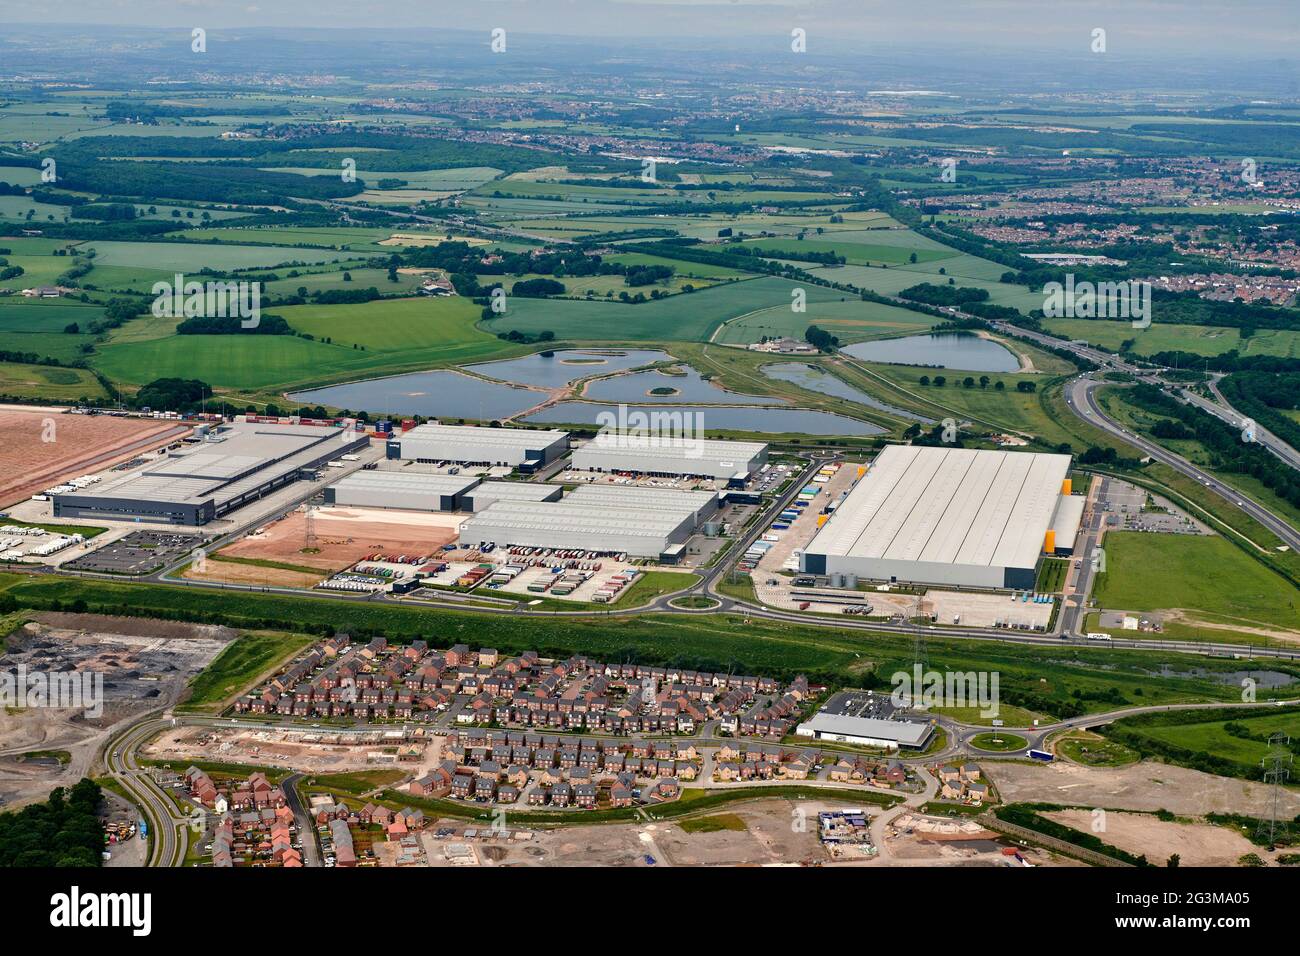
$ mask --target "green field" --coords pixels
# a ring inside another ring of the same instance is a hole
[[[166,375],[198,378],[219,389],[254,390],[312,384],[485,359],[519,350],[474,327],[480,309],[461,297],[418,297],[403,299],[384,299],[356,305],[316,305],[275,308],[295,330],[315,336],[314,342],[294,336],[234,335],[173,335],[165,337],[131,339],[124,335],[103,346],[93,361],[97,367],[116,381],[141,384]],[[145,317],[132,323],[122,332],[139,323],[154,329],[158,322]]]
[[[1300,356],[1300,331],[1262,329],[1243,340],[1238,329],[1206,326],[1160,324],[1157,318],[1148,329],[1134,330],[1129,322],[1074,319],[1057,319],[1046,322],[1045,327],[1052,332],[1115,351],[1126,341],[1133,340],[1132,350],[1141,355],[1150,355],[1165,351],[1177,350],[1207,356],[1215,356],[1234,349],[1244,355],[1271,355],[1295,358]]]
[[[969,743],[977,749],[990,752],[1007,752],[1021,750],[1028,746],[1027,740],[1019,735],[996,731],[976,735],[970,738]]]
[[[0,395],[28,399],[40,398],[44,400],[74,402],[84,397],[94,399],[104,398],[104,391],[99,381],[88,371],[84,369],[10,363],[0,363]]]
[[[771,308],[790,308],[794,288],[805,288],[810,310],[815,304],[853,298],[846,294],[816,286],[801,286],[787,279],[763,277],[720,285],[700,291],[637,304],[537,299],[510,298],[507,314],[484,322],[491,332],[517,330],[533,334],[550,330],[560,339],[635,342],[704,341],[720,323],[748,313]]]
[[[1300,634],[1300,590],[1221,537],[1150,534],[1139,532],[1109,532],[1104,539],[1106,571],[1098,576],[1093,595],[1103,608],[1144,612],[1174,609],[1186,612],[1176,629],[1165,628],[1169,636],[1224,640],[1231,635],[1253,635],[1257,641],[1283,630]]]
[[[1267,737],[1275,733],[1286,733],[1294,741],[1300,737],[1300,707],[1269,708],[1221,710],[1201,710],[1143,715],[1118,721],[1105,730],[1105,735],[1111,742],[1121,744],[1143,755],[1216,773],[1258,780],[1262,774],[1261,764],[1268,751]]]
[[[230,700],[250,687],[260,675],[282,663],[311,642],[311,638],[305,635],[255,631],[242,633],[237,639],[225,647],[211,663],[190,681],[188,698],[176,710],[205,713],[219,713]]]

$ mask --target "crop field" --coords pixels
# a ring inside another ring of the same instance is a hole
[[[998,282],[996,273],[991,279],[978,275],[965,274],[970,272],[987,273],[988,269],[980,265],[985,261],[966,256],[959,256],[953,259],[936,260],[945,273],[937,274],[933,263],[902,263],[888,267],[851,265],[808,269],[813,275],[831,281],[851,284],[884,295],[896,295],[903,290],[920,283],[947,284],[949,279],[954,279],[957,286],[983,289],[989,292],[989,303],[1018,309],[1026,313],[1043,307],[1043,295],[1027,290],[1023,286]],[[990,262],[988,266],[997,266],[999,275],[1006,268]]]
[[[23,399],[37,399],[67,402],[75,402],[84,397],[93,400],[104,398],[103,387],[93,374],[84,369],[10,363],[0,363],[0,395]]]
[[[0,350],[29,353],[57,359],[66,363],[81,358],[81,347],[90,342],[92,337],[87,332],[89,324],[102,316],[103,310],[95,305],[55,301],[36,301],[23,299],[11,300],[0,306]],[[78,325],[79,333],[68,333],[63,330],[73,324]]]
[[[1115,351],[1123,343],[1132,339],[1132,350],[1140,354],[1149,355],[1168,350],[1178,350],[1212,357],[1234,349],[1243,355],[1269,355],[1295,358],[1300,356],[1300,332],[1282,329],[1260,329],[1244,340],[1237,328],[1161,324],[1155,312],[1151,327],[1137,331],[1129,322],[1077,319],[1053,319],[1044,324],[1052,332],[1088,342]]]
[[[172,335],[159,338],[134,338],[124,335],[102,346],[95,357],[95,366],[115,380],[139,385],[165,376],[196,377],[220,389],[253,390],[382,375],[390,371],[415,369],[490,358],[515,348],[475,328],[478,308],[463,298],[423,298],[379,300],[357,305],[294,306],[275,309],[297,330],[317,336],[315,342],[295,336],[237,335]],[[154,329],[156,322],[146,317],[128,324],[124,332],[140,322]]]
[[[636,304],[511,298],[507,314],[484,322],[492,332],[514,330],[535,334],[550,329],[558,338],[615,341],[704,341],[719,323],[745,314],[779,306],[790,308],[792,290],[805,287],[809,304],[850,298],[847,294],[813,286],[800,287],[788,279],[765,277],[730,283],[697,292]]]
[[[1300,640],[1300,590],[1222,538],[1177,536],[1132,532],[1109,532],[1104,539],[1107,568],[1099,577],[1093,593],[1102,608],[1147,612],[1173,610],[1184,631],[1198,634],[1203,640],[1222,639],[1223,631],[1283,635],[1290,640]]]
[[[290,262],[316,263],[337,261],[345,256],[337,251],[279,246],[242,246],[230,244],[165,243],[90,240],[79,245],[82,250],[93,248],[97,251],[97,264],[187,272],[197,272],[206,267],[218,271],[276,266]]]
[[[786,337],[802,339],[808,326],[813,324],[838,337],[843,345],[879,336],[924,331],[940,321],[934,317],[900,307],[868,302],[853,297],[845,301],[810,301],[805,312],[796,313],[786,304],[750,313],[727,323],[717,334],[714,340],[720,344],[741,345],[757,342],[764,337]]]

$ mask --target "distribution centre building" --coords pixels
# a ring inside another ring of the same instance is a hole
[[[478,477],[381,471],[358,471],[324,490],[324,500],[328,504],[430,511],[462,511],[464,497],[479,481]]]
[[[143,468],[89,489],[52,496],[55,517],[143,521],[200,526],[305,475],[310,475],[331,459],[369,447],[367,434],[337,427],[237,423],[208,432],[204,438]]]
[[[719,494],[713,491],[703,490],[696,491],[642,486],[627,486],[591,484],[578,486],[566,496],[565,501],[635,507],[648,511],[667,510],[676,512],[689,510],[697,527],[713,515],[719,508]]]
[[[808,544],[801,558],[801,571],[833,577],[841,574],[882,581],[973,587],[1032,589],[1042,555],[1058,553],[1057,540],[1071,547],[1082,515],[1081,500],[1069,494],[1070,455],[896,445],[885,448]]]
[[[651,475],[686,475],[725,479],[751,475],[767,462],[768,446],[763,443],[684,438],[663,438],[626,435],[610,431],[601,431],[591,440],[573,450],[572,463],[574,469],[611,472],[627,472]]]
[[[430,462],[451,462],[509,466],[526,472],[535,470],[559,458],[569,448],[569,433],[564,431],[443,425],[428,422],[387,440],[386,458]]]
[[[697,527],[700,502],[687,498],[677,503],[663,501],[651,509],[630,501],[622,502],[592,498],[572,500],[575,494],[554,502],[498,500],[463,523],[460,530],[460,544],[477,546],[490,542],[500,546],[519,546],[585,550],[607,553],[625,553],[639,557],[663,558],[688,539]]]
[[[539,482],[485,480],[478,483],[463,495],[462,502],[463,510],[474,512],[482,511],[496,501],[559,501],[564,490],[562,485]]]

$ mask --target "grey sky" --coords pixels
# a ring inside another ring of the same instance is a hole
[[[497,26],[527,32],[577,36],[738,38],[767,35],[787,36],[795,25],[808,31],[809,53],[819,44],[863,46],[936,44],[989,47],[1086,52],[1094,27],[1105,28],[1109,49],[1117,54],[1136,56],[1191,52],[1212,56],[1219,54],[1294,55],[1300,36],[1300,3],[1295,0],[901,0],[379,0],[61,0],[0,0],[0,22],[137,25],[146,27],[227,28],[312,26],[320,28],[369,26],[487,30]]]

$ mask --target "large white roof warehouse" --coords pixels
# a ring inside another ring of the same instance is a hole
[[[601,431],[596,437],[574,450],[572,460],[574,469],[612,472],[617,471],[664,475],[690,475],[729,479],[739,474],[752,474],[767,461],[768,445],[761,443],[687,438],[623,435],[613,431]]]
[[[1075,516],[1068,494],[1070,456],[940,447],[888,446],[808,545],[801,560],[804,572],[819,574],[849,574],[868,579],[978,587],[1033,588],[1038,560],[1045,552],[1069,551],[1079,521],[1057,521],[1058,509]],[[1070,537],[1056,546],[1057,533]]]
[[[418,426],[387,442],[386,458],[429,462],[446,461],[511,466],[528,472],[550,462],[568,450],[568,432],[554,430],[522,429],[446,425],[429,423]]]

